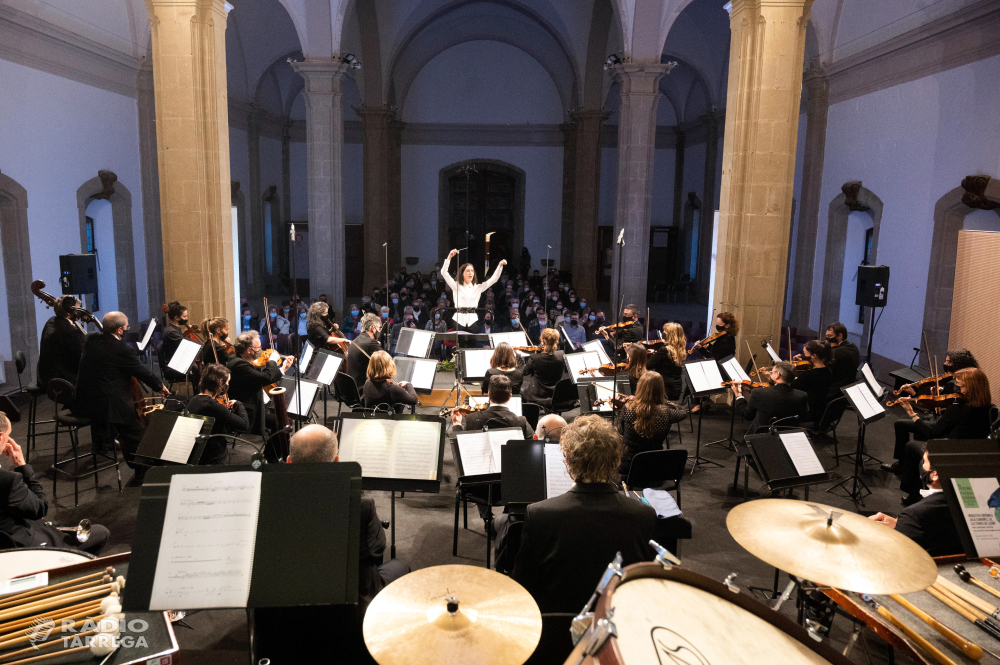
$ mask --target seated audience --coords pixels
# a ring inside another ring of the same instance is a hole
[[[742,412],[745,420],[751,421],[746,433],[752,434],[763,428],[769,427],[774,420],[782,420],[779,426],[795,426],[808,416],[809,405],[808,395],[804,392],[793,388],[791,383],[794,379],[794,369],[790,362],[778,362],[770,369],[769,378],[773,385],[752,390],[749,400],[743,396],[742,384],[732,384],[731,388],[736,398],[734,408]],[[793,420],[792,415],[799,419]]]
[[[645,372],[637,382],[633,397],[627,401],[619,413],[618,424],[618,431],[622,435],[623,447],[619,472],[623,479],[627,479],[633,457],[638,453],[663,449],[671,425],[684,419],[687,415],[687,411],[668,402],[662,377],[657,372]]]
[[[687,357],[687,339],[683,329],[680,324],[673,322],[666,322],[662,328],[664,344],[658,346],[655,352],[649,355],[646,365],[647,370],[657,372],[662,376],[668,399],[674,401],[679,400],[683,391],[683,377],[682,366]]]
[[[568,315],[568,325],[564,325],[563,329],[566,336],[572,346],[573,350],[580,348],[587,340],[587,336],[586,331],[580,323],[580,315],[578,310],[573,310]]]
[[[396,382],[395,377],[397,369],[395,363],[386,351],[375,351],[372,356],[367,369],[367,379],[363,388],[364,407],[373,408],[380,405],[389,405],[393,407],[400,405],[412,406],[417,404],[417,396],[413,385],[406,381]]]
[[[802,358],[810,363],[810,368],[795,373],[795,377],[792,383],[793,388],[806,393],[808,397],[808,422],[819,425],[829,400],[829,390],[832,380],[832,373],[828,366],[832,356],[830,347],[824,342],[816,340],[810,340],[803,348]]]
[[[544,403],[551,400],[555,386],[564,375],[564,353],[557,350],[560,338],[558,330],[547,328],[541,332],[540,341],[542,352],[533,354],[527,362],[523,372],[526,379],[522,388],[522,396],[525,401],[540,403]]]
[[[289,320],[278,313],[278,308],[273,305],[269,307],[268,315],[260,323],[260,328],[259,332],[263,335],[267,334],[268,328],[270,328],[270,334],[274,335],[283,334],[289,334],[291,326]]]
[[[201,376],[199,387],[200,393],[190,399],[187,408],[191,414],[215,418],[211,435],[232,435],[248,431],[250,426],[246,408],[241,402],[228,398],[230,370],[222,365],[214,363],[206,366]],[[203,465],[236,464],[250,464],[252,455],[236,449],[228,450],[228,439],[212,436],[208,441],[199,463]]]
[[[510,344],[502,341],[496,348],[491,356],[490,365],[482,384],[482,394],[488,394],[491,377],[500,375],[505,376],[510,380],[513,394],[520,394],[523,378],[523,372],[518,367],[517,355]]]
[[[474,412],[465,417],[456,412],[452,412],[453,431],[469,431],[480,430],[487,426],[493,428],[520,427],[524,433],[524,439],[532,438],[532,430],[526,419],[522,416],[518,416],[507,408],[512,394],[511,380],[501,374],[491,377],[489,388],[489,407],[484,410]]]

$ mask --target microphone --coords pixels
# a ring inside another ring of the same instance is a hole
[[[290,242],[295,242],[296,238],[295,229],[295,225],[291,223],[290,228]]]

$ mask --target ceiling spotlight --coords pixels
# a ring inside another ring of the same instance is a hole
[[[342,63],[348,64],[352,69],[359,70],[361,69],[361,64],[356,58],[353,54],[348,53],[344,55],[341,59]]]
[[[614,67],[614,66],[622,64],[622,60],[618,55],[614,54],[610,54],[607,58],[604,66],[604,70],[608,70]]]

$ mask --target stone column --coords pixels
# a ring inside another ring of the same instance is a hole
[[[645,310],[648,273],[649,241],[652,200],[651,194],[654,158],[659,81],[673,66],[658,63],[642,64],[626,63],[615,67],[615,76],[620,84],[620,108],[619,112],[617,198],[615,218],[615,241],[623,230],[625,246],[621,256],[618,247],[614,248],[614,261],[612,269],[612,299],[611,312],[606,313],[609,319],[617,317],[619,304],[623,296],[625,304],[635,303],[641,311]],[[621,284],[618,276],[620,259],[624,259],[621,268]]]
[[[821,200],[821,195],[829,101],[829,80],[823,67],[815,63],[805,72],[804,81],[807,93],[807,118],[802,183],[796,247],[796,259],[793,278],[790,324],[802,330],[809,329],[815,252],[815,244]]]
[[[331,306],[339,315],[343,313],[345,271],[342,181],[343,120],[341,80],[347,66],[333,60],[308,60],[292,63],[294,68],[305,79],[304,98],[306,108],[308,212],[309,234],[309,274],[311,294],[327,293]]]
[[[247,134],[249,170],[249,179],[246,203],[250,219],[250,233],[252,265],[247,267],[252,277],[254,296],[266,296],[269,282],[266,266],[266,256],[267,250],[261,186],[260,141],[262,118],[261,110],[253,106],[248,114]]]
[[[401,154],[402,132],[406,124],[396,119],[389,120],[388,162],[389,211],[388,224],[389,233],[388,248],[388,255],[390,275],[395,272],[397,266],[403,266],[404,254],[402,250],[401,233]]]
[[[698,256],[696,266],[697,274],[692,276],[696,281],[696,303],[708,304],[712,296],[709,292],[711,273],[711,259],[714,222],[717,162],[718,156],[718,119],[712,112],[702,118],[706,125],[706,155],[699,229]]]
[[[559,268],[573,267],[574,257],[575,194],[576,176],[577,122],[571,112],[570,122],[559,124],[564,137],[562,205],[560,247],[558,262]],[[576,285],[576,273],[574,268],[573,273],[573,281]]]
[[[731,41],[720,210],[720,222],[715,293],[713,298],[714,312],[732,311],[742,323],[739,343],[741,361],[746,361],[745,340],[757,351],[760,340],[779,333],[782,322],[786,277],[789,231],[806,25],[812,0],[734,0],[730,9]]]
[[[363,285],[364,293],[369,293],[386,282],[386,260],[387,247],[382,247],[393,236],[399,235],[392,232],[390,221],[390,123],[393,119],[393,111],[388,107],[366,107],[357,111],[362,120],[363,142],[364,250],[365,273]],[[390,275],[398,270],[400,263],[399,255],[390,253],[388,260],[388,271]]]
[[[290,188],[290,136],[291,122],[290,118],[285,118],[282,127],[282,194],[281,198],[282,204],[282,241],[280,245],[282,252],[280,259],[281,274],[290,276],[290,243],[288,233],[284,231],[292,220],[291,213]],[[293,285],[293,291],[297,293],[297,285]],[[304,293],[299,295],[305,297]]]
[[[150,18],[156,118],[156,134],[161,210],[165,296],[169,300],[179,300],[189,308],[191,320],[197,321],[210,316],[223,316],[235,322],[236,312],[232,230],[225,35],[228,14],[224,0],[145,0]]]
[[[684,198],[684,172],[685,150],[686,139],[684,131],[674,127],[675,139],[675,160],[674,183],[673,212],[672,223],[674,227],[680,229],[683,225],[683,219],[682,215]]]
[[[157,159],[155,98],[151,57],[147,57],[138,75],[138,97],[137,101],[139,132],[139,143],[141,170],[141,185],[143,205],[143,220],[147,283],[148,313],[149,317],[160,316],[160,306],[165,303],[163,254],[160,215],[159,177]]]
[[[608,115],[601,109],[581,109],[575,116],[576,133],[575,148],[574,216],[575,222],[571,230],[573,254],[573,279],[578,295],[593,301],[597,299],[597,279],[601,267],[598,255],[598,217],[600,186],[601,142],[601,128]]]

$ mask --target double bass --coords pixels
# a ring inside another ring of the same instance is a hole
[[[30,288],[31,292],[45,304],[47,308],[56,309],[58,306],[58,299],[43,290],[46,285],[44,281],[40,280],[36,280],[31,283]],[[70,312],[70,318],[74,325],[86,336],[86,331],[75,314]]]

